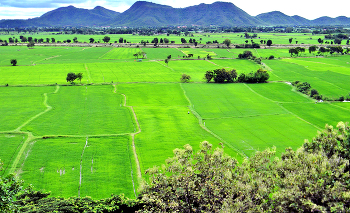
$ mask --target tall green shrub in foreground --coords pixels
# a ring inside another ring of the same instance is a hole
[[[186,212],[217,212],[221,211],[226,212],[345,212],[350,210],[350,201],[349,166],[348,156],[349,128],[345,123],[339,123],[336,130],[327,125],[325,132],[320,134],[311,142],[306,142],[304,146],[295,151],[288,147],[281,157],[275,157],[275,148],[259,152],[247,159],[240,165],[232,158],[224,154],[221,148],[213,150],[211,145],[207,142],[201,143],[199,152],[194,152],[191,146],[185,144],[185,149],[174,149],[174,157],[167,160],[165,165],[160,168],[153,168],[146,171],[150,176],[150,182],[144,186],[142,194],[142,201],[146,203],[143,211]]]

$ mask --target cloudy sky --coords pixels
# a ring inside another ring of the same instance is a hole
[[[350,0],[334,0],[330,1],[310,0],[295,0],[291,1],[273,0],[221,0],[227,2],[231,2],[251,15],[254,16],[262,13],[274,11],[280,11],[288,15],[299,15],[308,19],[314,19],[323,16],[328,16],[332,17],[343,16],[350,17]],[[37,17],[49,11],[60,7],[72,5],[76,7],[90,9],[94,8],[96,6],[101,6],[118,12],[122,12],[126,10],[136,2],[135,0],[65,0],[0,0],[0,19],[24,19]],[[146,0],[152,2],[167,5],[177,8],[181,8],[189,6],[197,5],[201,3],[205,3],[209,4],[218,0],[194,0],[190,1],[178,0]]]

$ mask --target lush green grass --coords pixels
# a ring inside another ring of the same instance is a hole
[[[112,49],[104,55],[103,55],[102,59],[112,60],[117,59],[134,59],[135,57],[133,55],[141,50],[139,49],[141,48],[114,48]]]
[[[286,114],[287,112],[277,104],[257,94],[249,88],[249,85],[245,84],[218,84],[210,83],[208,84],[185,84],[186,93],[194,106],[194,108],[200,115],[204,119],[230,118],[237,117],[259,116],[263,115]]]
[[[188,84],[184,85],[187,94],[194,106],[194,109],[202,116],[207,127],[222,138],[232,146],[249,156],[256,150],[262,150],[269,147],[275,146],[279,147],[278,152],[282,152],[284,148],[289,146],[296,148],[300,146],[305,138],[309,138],[315,134],[317,129],[313,125],[301,120],[297,117],[287,110],[280,106],[280,102],[299,102],[312,103],[310,100],[292,91],[290,86],[280,83],[276,84],[258,84],[254,85],[240,84],[227,84],[223,85],[211,84]],[[279,93],[269,93],[278,89]]]
[[[109,197],[112,193],[117,194],[124,193],[129,197],[134,197],[131,173],[132,164],[130,159],[131,151],[130,137],[120,136],[114,137],[88,138],[86,147],[86,138],[62,138],[39,140],[32,144],[29,151],[22,169],[21,177],[28,183],[32,183],[36,190],[42,189],[46,191],[51,191],[51,196],[61,196],[65,197],[74,196],[78,196],[80,177],[80,163],[82,166],[80,196],[91,196],[95,199],[99,199]]]
[[[8,131],[13,130],[17,128],[37,114],[44,111],[46,108],[44,105],[44,93],[52,93],[55,89],[55,87],[0,87],[0,98],[1,102],[0,109],[0,131]]]
[[[127,106],[132,106],[140,125],[141,132],[135,136],[135,145],[142,172],[155,165],[160,166],[165,159],[173,155],[173,149],[182,147],[186,144],[191,144],[196,151],[200,142],[206,140],[216,147],[223,141],[227,153],[242,161],[241,153],[250,156],[254,151],[276,146],[279,154],[288,146],[295,148],[300,147],[304,139],[310,139],[327,123],[334,125],[340,121],[350,121],[350,103],[319,103],[295,91],[292,86],[283,82],[296,80],[308,82],[323,95],[330,97],[337,97],[348,94],[350,90],[349,56],[318,58],[297,58],[277,60],[263,60],[271,76],[270,81],[283,81],[263,84],[205,84],[203,78],[206,71],[221,68],[236,69],[238,73],[255,71],[261,66],[251,61],[234,59],[223,60],[219,57],[236,57],[246,49],[200,48],[205,41],[214,40],[222,41],[226,38],[232,39],[233,43],[244,42],[245,38],[241,38],[239,34],[210,34],[210,37],[200,34],[194,36],[198,42],[202,38],[199,48],[145,48],[141,45],[141,49],[147,53],[147,59],[137,63],[132,55],[140,48],[95,47],[36,47],[30,50],[25,47],[1,47],[0,73],[1,73],[0,85],[10,84],[10,87],[0,87],[0,98],[3,102],[0,108],[0,131],[8,131],[0,135],[0,157],[7,165],[12,165],[14,158],[21,158],[16,168],[26,182],[33,183],[36,188],[51,191],[54,196],[78,196],[80,163],[82,158],[82,175],[81,196],[91,196],[96,199],[107,197],[112,193],[125,193],[129,198],[134,196],[130,173],[133,171],[135,186],[139,184],[136,179],[136,165],[131,146],[131,133],[136,133],[138,129],[131,109],[123,106],[125,93]],[[263,40],[268,38],[287,43],[290,36],[296,37],[300,40],[315,42],[318,36],[286,34],[259,34]],[[255,56],[266,57],[273,55],[278,58],[289,57],[288,49],[250,49]],[[68,72],[83,73],[82,83],[91,85],[77,86],[61,86],[68,83],[65,78]],[[18,155],[20,149],[26,136],[9,133],[19,127],[24,131],[28,131],[39,137],[29,141],[23,154]],[[189,53],[202,57],[211,54],[214,60],[175,60]],[[180,78],[183,73],[189,74],[192,78],[190,84],[180,84]],[[155,36],[146,37],[127,35],[125,39],[132,41],[151,39]],[[10,66],[9,61],[14,56],[18,56],[19,66]],[[180,42],[181,36],[169,36],[170,40]],[[37,85],[42,87],[12,87],[16,85]],[[169,55],[173,55],[167,66],[163,61]],[[77,36],[79,40],[88,39],[92,35]],[[88,143],[82,156],[87,136],[89,136]],[[94,85],[92,84],[112,83],[117,85]],[[125,35],[113,35],[114,40]],[[59,35],[63,38],[73,35]],[[43,86],[49,84],[56,85],[60,86]],[[45,140],[42,136],[51,136]]]
[[[26,139],[26,135],[18,134],[0,134],[0,148],[1,146],[0,153],[0,158],[3,164],[3,169],[0,173],[0,175],[6,174],[9,172],[12,163],[15,158],[16,157],[21,146]]]
[[[111,83],[113,81],[114,83],[119,82],[135,82],[133,83],[142,82],[179,82],[180,80],[181,74],[175,72],[166,66],[165,62],[128,62],[126,63],[98,63],[86,64],[87,69],[89,73],[89,76],[87,76],[90,82],[98,83],[105,82]],[[171,61],[168,66],[171,67]]]
[[[241,73],[247,73],[254,72],[260,68],[260,65],[250,60],[242,59],[232,59],[230,60],[211,60],[211,62],[212,62],[219,66],[218,68],[226,68],[235,69],[239,75],[240,72]],[[204,78],[204,73],[203,76]]]
[[[335,126],[340,121],[346,122],[350,122],[350,112],[348,107],[349,103],[343,103],[338,105],[334,105],[327,103],[302,103],[304,104],[298,103],[283,103],[282,106],[293,113],[297,115],[303,119],[319,127],[320,128],[324,128],[325,124],[333,125]]]
[[[181,57],[185,55],[178,49],[176,48],[142,48],[144,47],[140,48],[147,54],[147,59],[154,60],[164,60],[170,55],[171,55],[171,59],[174,59],[183,58]]]
[[[206,140],[213,144],[215,148],[219,145],[220,141],[207,132],[199,126],[197,118],[192,113],[188,114],[189,110],[188,105],[189,105],[179,84],[138,84],[132,85],[124,84],[118,86],[118,92],[127,95],[127,105],[133,106],[140,123],[141,133],[135,136],[135,143],[141,166],[142,171],[153,166],[162,164],[166,158],[171,157],[173,149],[182,147],[186,144],[191,144],[196,150],[200,142]],[[237,156],[241,161],[241,157],[234,150],[227,147],[226,151],[233,156]]]
[[[298,60],[292,59],[284,60],[270,60],[264,62],[272,69],[271,76],[270,80],[285,81],[291,81],[289,82],[297,81],[306,82],[310,83],[312,88],[316,89],[323,96],[336,98],[342,95],[344,96],[348,94],[350,90],[350,86],[348,83],[350,79],[350,75],[341,74],[337,72],[327,71],[315,71],[307,68],[308,67],[293,63]]]
[[[68,87],[61,87],[56,94],[49,94],[48,99],[48,105],[52,106],[52,110],[51,110],[34,120],[22,129],[31,132],[36,135],[92,135],[115,134],[130,133],[134,131],[135,127],[132,120],[131,112],[127,108],[122,107],[123,97],[120,95],[113,93],[114,88],[109,85],[107,86],[90,86]]]

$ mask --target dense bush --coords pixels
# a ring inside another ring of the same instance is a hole
[[[237,77],[237,73],[236,70],[232,69],[233,70],[227,70],[224,68],[220,69],[218,69],[211,71],[207,71],[205,75],[205,78],[207,82],[210,82],[213,78],[215,83],[230,83],[234,82]]]

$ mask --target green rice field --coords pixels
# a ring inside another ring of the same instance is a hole
[[[52,196],[68,197],[75,196],[90,196],[95,199],[99,199],[122,193],[131,198],[137,195],[142,178],[147,178],[144,172],[149,168],[163,164],[167,158],[172,156],[174,149],[190,144],[196,151],[201,141],[209,141],[214,147],[223,146],[226,153],[234,157],[240,162],[257,151],[276,146],[278,156],[288,147],[296,149],[302,145],[305,139],[311,140],[326,124],[335,125],[340,121],[350,122],[350,102],[329,102],[317,103],[309,97],[298,92],[290,83],[294,81],[307,82],[324,97],[335,98],[342,96],[347,97],[350,92],[350,56],[316,57],[307,53],[303,57],[291,58],[287,49],[250,49],[255,56],[262,57],[262,65],[249,60],[235,59],[246,49],[200,48],[151,48],[141,47],[58,47],[52,46],[28,48],[20,46],[0,47],[0,101],[0,158],[4,164],[3,174],[15,172],[27,185],[31,184],[38,190],[50,191]],[[269,83],[249,84],[238,83],[228,84],[205,83],[204,76],[206,71],[222,68],[234,69],[239,73],[254,72],[261,67],[267,70],[270,76]],[[258,34],[263,39],[271,38],[286,45],[290,36],[296,36],[300,42],[316,44],[318,36],[306,35]],[[196,40],[204,42],[215,39],[221,41],[230,37],[234,43],[245,43],[240,34],[195,35]],[[83,73],[83,79],[72,84],[65,81],[68,72]],[[112,41],[122,36],[128,41],[137,42],[142,39],[151,41],[153,37],[140,37],[129,35],[113,35]],[[132,55],[143,50],[148,57],[139,61]],[[192,76],[189,83],[180,83],[182,73]],[[90,35],[79,35],[77,40],[89,42]],[[10,61],[14,57],[18,62],[17,66],[11,66]],[[181,41],[179,36],[170,36],[169,40]],[[167,65],[164,60],[170,55],[171,59]],[[188,54],[193,54],[194,58],[184,59]],[[62,40],[72,35],[59,35]],[[266,60],[270,55],[274,55],[276,59]],[[209,54],[212,60],[203,60]]]

